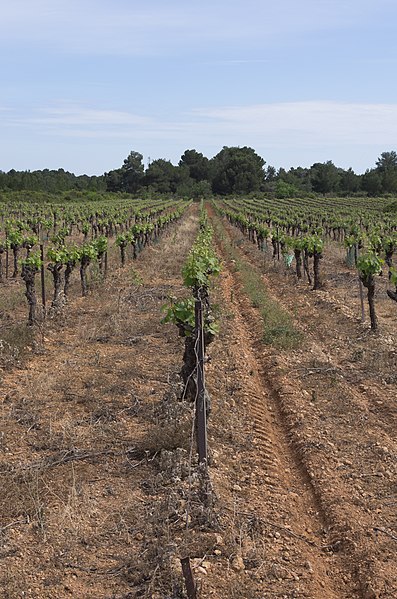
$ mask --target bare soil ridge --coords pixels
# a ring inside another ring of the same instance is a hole
[[[301,285],[294,284],[292,275],[286,276],[284,269],[269,261],[263,266],[263,258],[249,242],[243,241],[241,234],[224,222],[228,234],[252,264],[260,265],[268,290],[290,313],[307,339],[301,349],[287,352],[276,352],[270,348],[262,349],[260,345],[260,324],[251,307],[243,302],[241,310],[245,315],[257,353],[262,355],[263,377],[276,394],[282,418],[301,462],[306,471],[329,530],[329,542],[340,555],[358,584],[356,591],[360,597],[394,597],[397,593],[397,582],[392,556],[395,546],[396,514],[395,509],[396,441],[396,388],[395,381],[387,378],[390,361],[396,354],[396,340],[389,330],[374,337],[343,306],[337,292],[313,293]],[[241,297],[238,291],[238,275],[234,275],[236,297]],[[374,352],[381,362],[373,363]],[[379,534],[379,528],[390,534]]]

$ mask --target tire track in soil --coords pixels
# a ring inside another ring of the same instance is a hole
[[[220,283],[223,309],[233,315],[231,353],[237,368],[236,376],[244,382],[243,395],[247,403],[247,415],[252,421],[255,436],[253,440],[255,457],[254,472],[244,507],[265,521],[271,521],[290,531],[292,535],[287,534],[288,543],[287,562],[281,562],[269,552],[270,574],[276,578],[291,595],[265,595],[271,597],[309,597],[313,599],[350,599],[361,596],[356,590],[349,574],[345,569],[342,558],[323,547],[329,544],[326,535],[329,524],[323,514],[307,473],[297,453],[290,442],[288,427],[282,414],[281,403],[278,393],[267,384],[262,364],[255,356],[258,350],[256,346],[257,340],[251,333],[250,318],[258,319],[247,299],[243,296],[238,282],[229,269],[220,245],[220,253],[223,260],[223,270]]]
[[[322,292],[317,298],[300,297],[281,280],[261,273],[268,293],[274,299],[281,298],[282,305],[305,334],[305,348],[288,354],[286,359],[290,369],[286,371],[283,355],[277,356],[272,348],[265,348],[259,340],[255,341],[256,352],[265,366],[264,379],[274,386],[285,427],[289,430],[307,477],[326,514],[334,544],[343,553],[346,564],[359,589],[358,596],[373,599],[397,597],[395,561],[395,525],[396,521],[395,496],[396,449],[395,436],[395,396],[391,387],[374,382],[370,363],[365,373],[365,385],[358,387],[354,371],[359,367],[346,356],[346,344],[350,352],[356,347],[362,347],[362,331],[356,321],[349,325],[349,313],[340,319],[334,309],[340,306]],[[321,355],[323,363],[342,376],[336,380],[331,376],[312,376],[310,383],[298,375],[292,386],[289,375],[301,366],[311,374],[312,356]],[[246,299],[246,320],[252,332],[259,331],[260,318]],[[390,338],[386,335],[382,342],[382,338],[370,340],[380,350],[380,361],[390,349]],[[239,248],[246,260],[254,265],[252,246]],[[225,228],[229,237],[231,226],[225,222]],[[291,309],[291,304],[300,306],[295,313]],[[376,531],[383,529],[387,532],[380,537]],[[357,336],[359,344],[352,343]],[[306,323],[310,314],[310,327]]]

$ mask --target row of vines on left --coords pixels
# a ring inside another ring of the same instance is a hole
[[[14,212],[10,209],[9,218],[4,218],[4,209],[2,215],[3,221],[0,233],[0,283],[5,283],[9,275],[9,257],[12,253],[13,272],[11,278],[17,279],[19,272],[26,287],[25,293],[29,307],[28,324],[33,325],[38,317],[36,287],[36,275],[41,271],[41,287],[43,311],[44,317],[46,310],[45,269],[51,272],[52,292],[51,311],[57,311],[67,302],[72,274],[78,266],[82,296],[86,296],[89,289],[87,273],[90,265],[95,267],[99,281],[104,281],[109,267],[108,260],[109,250],[114,247],[119,249],[121,265],[125,266],[129,247],[132,259],[136,259],[143,248],[155,240],[174,222],[179,219],[189,204],[185,201],[163,200],[155,202],[141,202],[130,207],[123,206],[117,211],[112,207],[108,212],[104,206],[94,206],[91,211],[81,208],[73,213],[65,212],[63,220],[59,221],[60,207],[49,217],[53,208],[41,207],[36,214],[28,213],[25,218],[11,218]],[[24,248],[27,252],[23,258],[19,257]]]

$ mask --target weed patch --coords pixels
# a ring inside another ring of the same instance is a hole
[[[217,239],[240,281],[244,292],[248,297],[253,307],[259,310],[263,321],[263,332],[262,339],[265,344],[272,345],[280,349],[289,349],[296,348],[300,343],[302,339],[301,333],[295,328],[290,316],[280,305],[279,303],[269,296],[259,268],[244,259],[236,246],[232,244],[231,240],[227,235],[221,221],[218,217],[213,217],[214,227]]]

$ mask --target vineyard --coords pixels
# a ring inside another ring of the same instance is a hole
[[[140,200],[110,193],[63,197],[8,193],[0,203],[0,343],[1,412],[0,595],[5,598],[93,598],[342,599],[389,599],[397,596],[395,557],[397,538],[397,405],[397,217],[392,199],[279,199],[231,198],[196,202],[168,199]]]

